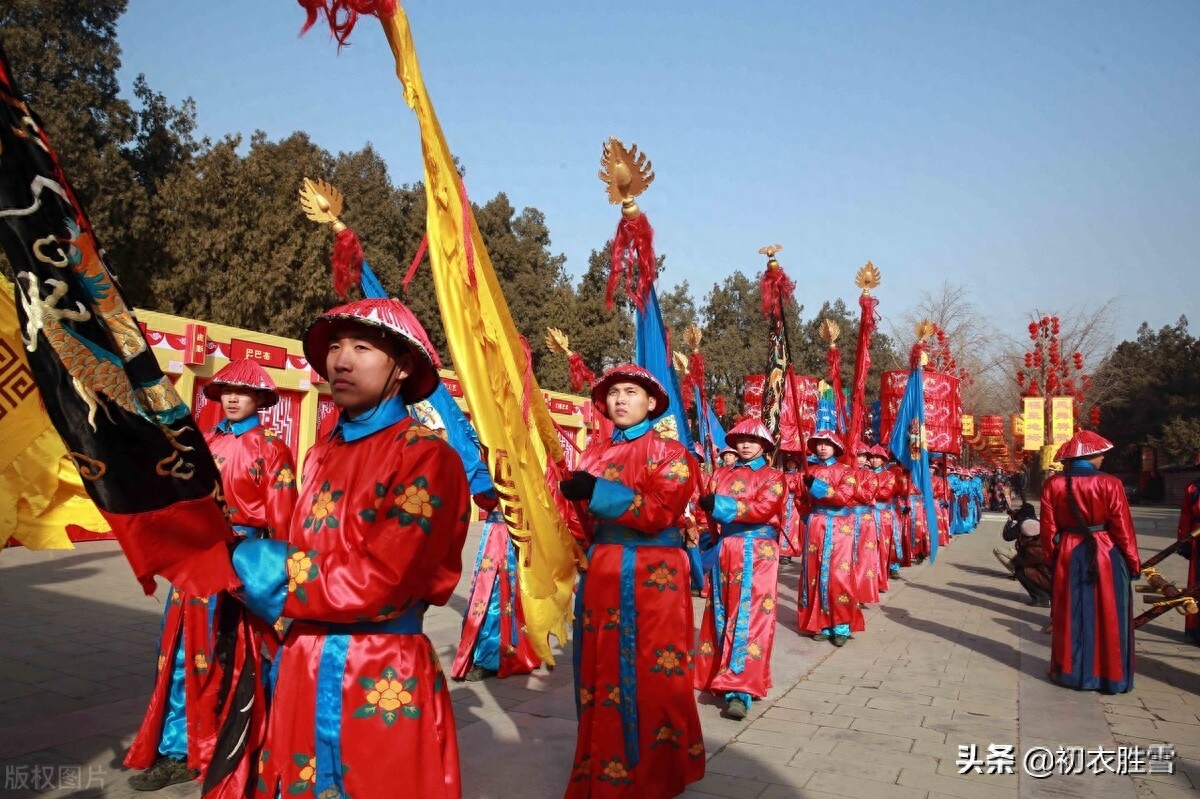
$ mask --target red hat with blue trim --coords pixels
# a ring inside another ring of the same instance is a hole
[[[809,437],[807,441],[807,446],[810,453],[815,454],[815,445],[820,442],[824,441],[834,446],[837,451],[836,455],[841,455],[845,450],[839,435],[835,431],[829,430],[819,430]]]
[[[326,360],[334,333],[350,326],[362,328],[374,335],[390,337],[412,355],[412,372],[404,379],[401,389],[401,396],[408,405],[426,398],[436,390],[440,378],[437,371],[442,364],[424,329],[412,311],[394,298],[366,298],[331,309],[312,322],[303,337],[304,352],[310,366],[324,379],[328,379]]]
[[[1062,462],[1068,460],[1087,458],[1109,451],[1113,448],[1113,443],[1092,431],[1086,430],[1081,430],[1062,444],[1055,455],[1055,461]]]
[[[262,366],[252,360],[238,359],[230,362],[215,374],[209,383],[204,386],[203,393],[209,400],[220,401],[222,388],[248,389],[258,394],[258,408],[268,408],[277,404],[279,400],[277,388],[274,382]]]
[[[776,445],[769,431],[760,420],[752,417],[748,417],[735,424],[726,434],[726,442],[738,438],[747,438],[757,440],[768,451],[774,450]]]
[[[663,386],[648,370],[634,364],[625,364],[614,367],[606,372],[594,385],[591,396],[595,407],[604,417],[609,418],[606,399],[609,390],[613,385],[625,382],[634,383],[642,387],[647,393],[656,400],[656,407],[647,414],[649,418],[656,419],[666,411],[669,405],[669,398]]]

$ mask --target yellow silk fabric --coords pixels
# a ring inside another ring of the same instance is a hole
[[[94,532],[107,532],[110,528],[85,492],[77,470],[43,408],[25,357],[14,299],[13,284],[0,274],[0,544],[11,535],[29,549],[73,549],[65,527],[74,523]]]
[[[381,20],[395,59],[405,98],[418,120],[424,159],[429,253],[435,287],[455,372],[463,387],[471,419],[479,435],[510,531],[519,549],[519,578],[525,622],[532,645],[543,660],[553,665],[547,634],[566,640],[566,624],[570,619],[576,557],[581,557],[547,486],[547,470],[564,456],[541,390],[532,378],[528,395],[525,388],[527,359],[471,210],[467,210],[470,240],[473,246],[475,285],[470,280],[460,179],[422,78],[406,14],[398,3],[396,13]],[[523,417],[523,401],[529,403],[529,422]]]

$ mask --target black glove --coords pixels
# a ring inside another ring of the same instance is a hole
[[[804,484],[807,489],[811,489],[812,485],[814,484],[815,480],[814,476],[810,474],[806,474],[803,479]]]
[[[700,497],[697,503],[700,509],[707,513],[712,513],[714,509],[716,496],[715,494],[707,494]]]
[[[563,496],[569,500],[575,501],[590,500],[593,495],[597,479],[596,477],[584,471],[573,471],[570,478],[560,482],[560,490]]]
[[[1189,560],[1192,558],[1194,540],[1185,540],[1178,545],[1177,553]]]

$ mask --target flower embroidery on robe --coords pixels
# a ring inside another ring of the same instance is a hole
[[[759,605],[762,611],[769,614],[773,612],[776,606],[776,601],[774,597],[770,596],[765,596]]]
[[[673,728],[669,725],[664,724],[655,731],[655,739],[650,748],[653,749],[662,746],[669,746],[676,749],[681,748],[679,740],[683,733],[683,729],[677,729]]]
[[[624,465],[613,463],[609,463],[605,468],[602,474],[602,479],[619,482],[621,473],[624,469]]]
[[[307,600],[304,584],[315,578],[318,573],[318,567],[314,561],[318,553],[314,551],[308,551],[291,548],[286,564],[288,575],[288,593],[294,593],[299,601],[303,603]]]
[[[608,782],[614,785],[625,785],[632,784],[632,780],[628,775],[627,770],[619,757],[608,761],[602,761],[602,769],[598,777],[600,781]]]
[[[677,586],[673,579],[677,573],[677,569],[670,568],[666,562],[662,561],[657,565],[651,564],[647,565],[647,569],[650,573],[649,579],[643,583],[643,587],[656,588],[660,593],[668,589],[673,591],[678,590]]]
[[[330,482],[326,480],[313,496],[311,509],[303,524],[304,529],[311,529],[315,533],[319,532],[323,526],[332,529],[338,528],[338,520],[335,511],[337,503],[345,493],[341,490],[332,490]]]
[[[685,672],[682,666],[685,660],[685,654],[675,648],[673,644],[669,644],[665,649],[655,649],[654,652],[657,657],[656,664],[650,670],[668,677],[673,676],[683,676]]]
[[[296,780],[288,786],[288,794],[297,795],[311,790],[316,778],[315,757],[304,753],[294,753],[292,757],[293,763],[300,768]]]
[[[275,489],[290,489],[295,488],[296,481],[294,471],[290,468],[285,466],[278,469],[273,473],[275,479],[271,487]]]
[[[686,482],[690,477],[690,470],[686,460],[678,459],[671,462],[665,474],[665,478],[678,482]]]
[[[396,518],[402,526],[416,525],[422,532],[429,534],[432,529],[431,518],[435,510],[441,506],[443,500],[429,491],[429,482],[425,476],[417,477],[410,485],[397,484],[392,491],[394,498],[393,506],[388,510],[387,518]]]
[[[416,676],[400,680],[395,669],[389,666],[384,669],[380,678],[360,677],[358,681],[361,688],[366,691],[365,702],[353,712],[353,717],[358,718],[370,718],[379,715],[386,726],[392,726],[401,714],[408,718],[415,719],[420,717],[422,711],[414,703],[414,692],[419,684]]]

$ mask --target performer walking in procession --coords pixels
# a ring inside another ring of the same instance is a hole
[[[405,407],[430,395],[438,385],[437,355],[416,317],[396,299],[363,299],[331,310],[313,321],[304,337],[304,353],[315,371],[329,383],[341,416],[331,437],[314,445],[305,462],[303,489],[284,542],[247,540],[234,549],[233,559],[249,607],[264,619],[293,618],[276,665],[277,680],[255,795],[264,799],[310,791],[313,796],[393,797],[399,781],[412,796],[440,798],[461,796],[458,748],[450,698],[436,652],[421,629],[426,608],[447,603],[460,577],[469,516],[468,489],[461,458],[438,435],[414,422]]]
[[[858,442],[856,448],[856,466],[853,471],[855,486],[852,506],[854,515],[856,560],[854,565],[858,583],[858,602],[863,605],[879,602],[881,574],[879,553],[881,548],[879,541],[877,520],[875,510],[875,498],[877,490],[877,475],[870,465],[871,446],[863,442]]]
[[[744,719],[753,699],[764,698],[772,685],[770,663],[776,626],[779,553],[778,537],[784,515],[786,486],[784,474],[767,463],[766,454],[775,447],[769,431],[759,420],[751,418],[736,424],[725,436],[739,454],[739,462],[716,470],[699,504],[720,526],[720,537],[707,572],[710,595],[701,624],[695,674],[695,687],[719,695],[726,701],[725,715],[732,719]]]
[[[881,445],[875,445],[871,448],[869,463],[874,474],[874,516],[879,539],[879,592],[886,592],[889,587],[889,579],[899,579],[899,561],[901,554],[901,529],[895,508],[895,499],[897,492],[896,471],[887,468],[889,457],[887,449]]]
[[[587,570],[578,584],[573,638],[578,734],[572,774],[565,795],[570,799],[605,797],[660,799],[676,796],[704,775],[705,751],[690,673],[693,655],[694,624],[689,583],[689,563],[679,525],[697,481],[694,463],[684,447],[651,426],[668,407],[668,393],[646,369],[626,364],[608,371],[594,387],[592,402],[616,427],[610,441],[593,440],[582,455],[581,469],[560,484],[563,497],[585,502],[592,526]]]
[[[781,564],[790,564],[793,558],[803,556],[803,543],[805,539],[804,504],[804,495],[806,490],[803,479],[804,475],[800,468],[802,455],[798,453],[780,451],[777,455],[783,467],[786,495],[783,521],[779,536]]]
[[[1119,478],[1098,471],[1104,454],[1113,444],[1092,431],[1080,431],[1060,447],[1054,459],[1064,464],[1063,473],[1054,475],[1044,485],[1041,501],[1041,543],[1053,566],[1051,611],[1052,637],[1049,678],[1057,684],[1081,690],[1097,690],[1103,693],[1123,693],[1132,690],[1134,652],[1131,577],[1139,573],[1140,559],[1128,502]]]
[[[171,586],[167,599],[159,646],[157,676],[151,700],[138,733],[124,762],[127,767],[148,769],[128,780],[135,790],[152,791],[195,778],[206,766],[212,752],[203,732],[216,718],[207,680],[213,655],[212,618],[216,598],[189,596]],[[297,489],[293,454],[272,428],[261,425],[258,411],[278,404],[279,396],[274,382],[260,365],[250,360],[234,360],[221,369],[203,389],[205,397],[220,405],[224,419],[204,436],[219,470],[228,518],[239,537],[270,538],[285,536],[296,501]],[[276,649],[275,633],[264,625],[261,634],[269,650]]]
[[[865,622],[857,597],[857,581],[853,566],[855,518],[852,511],[855,483],[849,467],[837,461],[844,448],[836,432],[822,429],[808,439],[810,453],[808,473],[804,479],[808,490],[807,540],[804,569],[799,592],[798,629],[812,635],[814,640],[828,640],[835,646],[842,647],[854,632],[865,630]]]
[[[1186,586],[1196,586],[1200,581],[1200,543],[1191,535],[1200,525],[1200,477],[1190,483],[1185,489],[1177,531],[1179,540],[1185,542],[1180,545],[1180,553],[1189,560],[1189,566]],[[1200,645],[1200,614],[1185,615],[1184,630],[1185,639]],[[1200,456],[1198,456],[1195,465],[1200,466]]]

